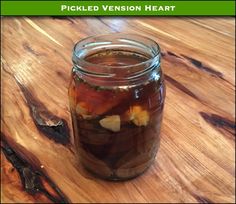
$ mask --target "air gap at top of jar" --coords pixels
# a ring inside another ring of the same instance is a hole
[[[78,42],[75,46],[73,52],[73,66],[69,92],[70,105],[74,134],[76,153],[80,162],[88,171],[101,178],[112,180],[123,180],[135,177],[145,171],[154,161],[160,142],[160,132],[163,113],[165,94],[165,88],[162,71],[160,65],[160,48],[156,42],[148,38],[133,34],[111,34],[92,37],[87,38]]]

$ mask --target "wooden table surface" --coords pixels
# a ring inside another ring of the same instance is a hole
[[[2,18],[1,93],[2,98],[1,137],[1,171],[2,175],[1,184],[1,202],[179,202],[219,203],[224,202],[234,203],[235,199],[235,156],[235,97],[235,18],[156,18],[152,17],[118,18],[93,17],[85,18],[24,17],[18,18]],[[67,92],[72,64],[71,60],[72,48],[77,41],[87,36],[114,32],[127,32],[148,35],[160,44],[162,51],[162,65],[165,75],[167,90],[166,102],[161,137],[161,146],[157,157],[153,165],[142,175],[135,179],[123,182],[108,182],[93,177],[85,172],[76,163],[74,154],[73,139]],[[37,114],[41,116],[42,121],[35,120]]]

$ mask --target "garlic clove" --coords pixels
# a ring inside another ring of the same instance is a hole
[[[99,122],[101,126],[114,132],[116,132],[120,131],[120,127],[121,123],[120,116],[118,115],[111,115],[113,116],[108,116],[99,121]]]
[[[148,123],[150,119],[148,111],[144,110],[143,109],[141,106],[139,106],[135,105],[137,106],[132,106],[128,112],[128,116],[130,121],[132,121],[135,125],[140,126],[146,126]]]
[[[144,111],[139,112],[133,120],[132,120],[135,125],[140,126],[147,126],[147,125],[149,121],[149,115],[147,111],[146,110],[142,110]]]

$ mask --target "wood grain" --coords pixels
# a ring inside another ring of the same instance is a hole
[[[66,18],[50,17],[44,18],[13,17],[2,18],[1,91],[2,96],[1,139],[1,172],[2,202],[133,202],[226,203],[235,203],[235,69],[235,18],[156,18],[152,17],[144,18],[107,18],[103,17],[75,18]],[[76,162],[74,152],[74,141],[72,132],[67,93],[70,77],[72,48],[77,41],[87,36],[114,32],[124,32],[137,33],[149,36],[160,44],[162,51],[162,66],[165,73],[167,88],[166,102],[163,121],[161,146],[157,157],[153,165],[141,176],[135,179],[123,182],[108,182],[94,178],[85,171]]]

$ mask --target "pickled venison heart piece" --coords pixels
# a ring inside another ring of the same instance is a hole
[[[118,105],[122,101],[126,98],[128,98],[128,92],[115,92],[112,90],[97,90],[94,88],[85,83],[79,83],[76,89],[77,98],[77,102],[81,102],[85,103],[88,109],[88,114],[91,115],[101,115],[112,109],[114,107]]]
[[[148,111],[143,109],[141,106],[135,105],[136,106],[131,106],[129,110],[126,113],[126,114],[128,117],[130,121],[132,121],[135,125],[140,126],[146,126],[148,123],[150,119]]]
[[[114,115],[112,116],[108,116],[99,121],[99,122],[101,126],[114,132],[116,132],[120,131],[120,127],[121,123],[120,116],[118,115]]]
[[[89,152],[84,150],[85,149],[80,148],[79,151],[81,158],[80,156],[81,161],[86,167],[86,168],[95,173],[98,175],[103,174],[100,176],[105,176],[109,177],[112,173],[111,169],[106,165],[106,163],[101,160],[100,160],[94,156],[94,155]]]
[[[83,117],[84,119],[88,119],[92,118],[92,115],[89,114],[88,109],[88,105],[87,107],[86,103],[82,102],[79,102],[76,106],[76,113]]]

